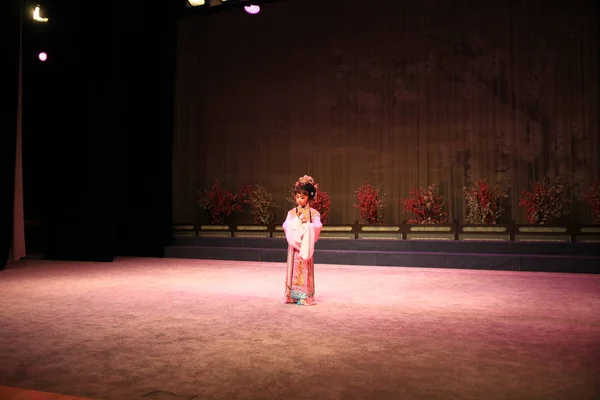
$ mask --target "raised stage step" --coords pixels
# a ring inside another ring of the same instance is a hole
[[[46,392],[18,388],[0,385],[0,399],[5,400],[94,400],[90,398],[79,397]]]
[[[378,240],[362,239],[326,239],[317,242],[315,253],[315,263],[353,265],[475,269],[590,273],[600,273],[600,245],[592,243],[506,242],[439,241]],[[164,256],[173,258],[210,259],[273,262],[286,262],[287,245],[284,239],[276,238],[184,237],[174,237],[172,245],[166,248]]]

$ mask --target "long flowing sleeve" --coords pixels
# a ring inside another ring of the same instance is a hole
[[[299,220],[292,212],[288,212],[287,217],[282,226],[285,233],[286,239],[289,245],[293,247],[299,251],[300,249],[300,243],[299,239],[296,234],[296,230],[298,223],[299,225]]]
[[[306,231],[305,231],[301,241],[300,252],[300,257],[303,259],[309,259],[313,257],[315,244],[319,238],[322,227],[322,224],[320,220],[320,216],[317,212],[313,217],[311,222],[306,224]]]
[[[319,238],[321,231],[323,225],[322,224],[320,220],[320,214],[316,213],[318,214],[313,217],[313,221],[311,224],[314,231],[314,241],[316,242]]]

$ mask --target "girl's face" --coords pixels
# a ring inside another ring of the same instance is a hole
[[[308,203],[308,195],[300,192],[295,194],[295,199],[298,206],[302,207],[306,207]]]

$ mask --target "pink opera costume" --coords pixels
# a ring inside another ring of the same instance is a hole
[[[319,237],[322,226],[319,212],[309,206],[310,200],[314,199],[318,186],[311,177],[304,175],[296,184],[294,189],[297,206],[288,212],[286,221],[282,224],[288,244],[288,250],[286,270],[285,302],[301,305],[315,305],[314,265],[313,258],[315,244]]]

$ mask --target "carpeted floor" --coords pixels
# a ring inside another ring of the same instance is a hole
[[[600,399],[600,275],[316,265],[317,307],[307,307],[283,304],[284,264],[270,263],[169,259],[119,259],[112,263],[72,262],[25,260],[0,272],[0,385],[107,400],[152,399],[440,399]]]

